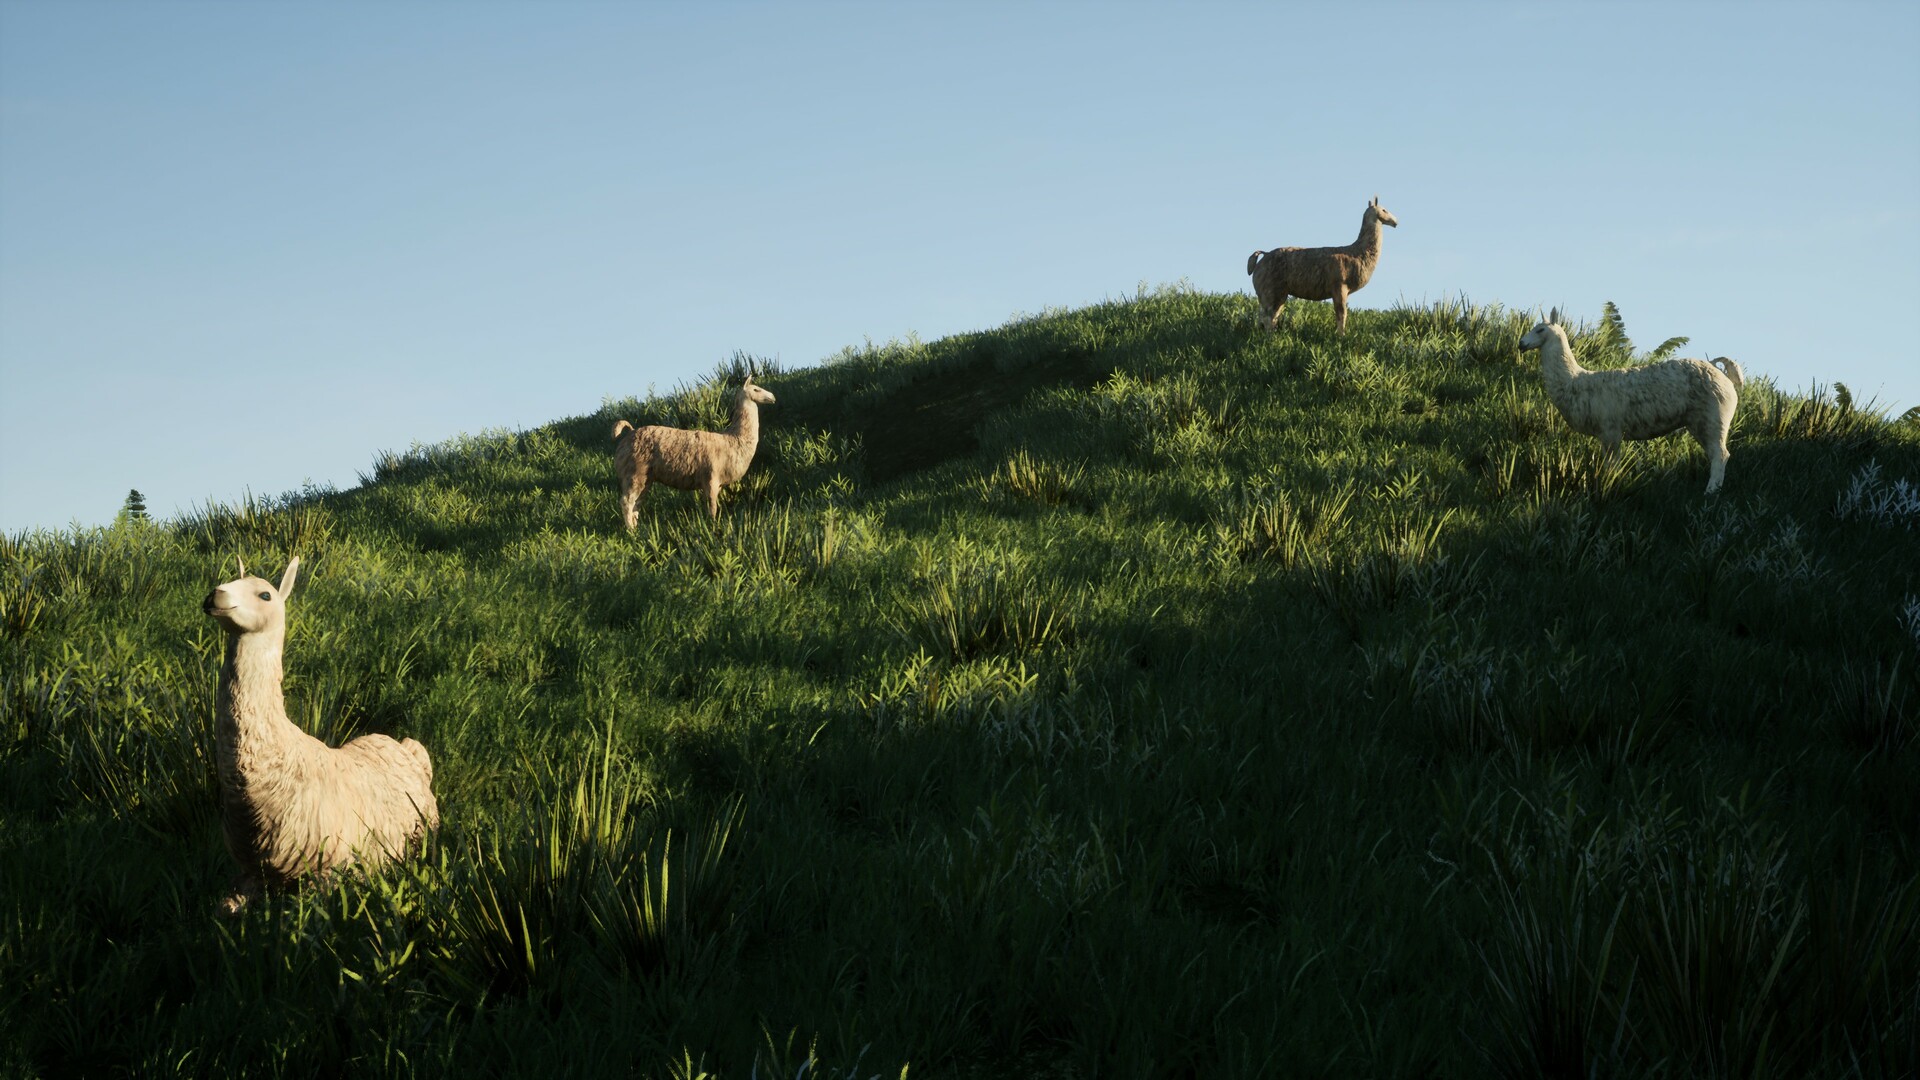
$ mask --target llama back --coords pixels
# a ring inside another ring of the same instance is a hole
[[[635,432],[632,457],[646,465],[650,480],[685,489],[703,485],[710,474],[718,475],[722,485],[733,483],[744,473],[756,449],[755,444],[743,444],[722,432],[650,426]]]
[[[1696,415],[1718,415],[1721,409],[1730,410],[1737,402],[1734,383],[1708,362],[1692,359],[1676,359],[1630,368],[1593,370],[1582,374],[1577,391],[1564,402],[1555,401],[1571,427],[1586,434],[1599,436],[1609,429],[1619,431],[1623,437],[1635,440],[1653,438],[1686,428]]]
[[[1344,251],[1333,247],[1311,248],[1287,247],[1269,250],[1254,271],[1255,290],[1264,298],[1270,293],[1275,296],[1288,294],[1308,300],[1330,300],[1337,291],[1344,277]]]
[[[406,747],[385,736],[368,736],[310,757],[291,773],[289,782],[259,786],[249,792],[248,805],[240,815],[226,814],[223,831],[231,854],[246,867],[275,884],[289,885],[305,874],[329,872],[354,863],[374,869],[414,848],[424,831],[438,825],[437,801],[431,791],[431,767],[424,748],[411,739]]]
[[[1691,373],[1668,363],[1631,368],[1591,370],[1582,376],[1574,393],[1555,403],[1574,430],[1603,439],[1610,430],[1625,438],[1636,440],[1666,435],[1684,426],[1689,398],[1693,396]]]
[[[1259,264],[1264,257],[1270,255],[1279,255],[1283,253],[1302,250],[1296,246],[1257,250],[1250,254],[1247,264],[1247,271],[1248,275],[1254,275]]]
[[[371,734],[348,741],[333,755],[330,782],[334,795],[319,805],[325,820],[315,820],[315,833],[329,837],[329,845],[349,849],[336,854],[344,860],[352,850],[373,865],[408,851],[424,830],[438,826],[437,801],[432,791],[432,761],[425,747],[415,740],[397,741],[385,735]]]
[[[406,809],[401,818],[409,828],[417,827],[416,818],[438,808],[431,789],[433,770],[430,755],[424,745],[414,739],[395,740],[383,734],[369,734],[351,740],[341,747],[339,754],[359,767],[349,770],[353,780],[366,791],[365,799]],[[437,812],[428,817],[428,824],[437,823]]]

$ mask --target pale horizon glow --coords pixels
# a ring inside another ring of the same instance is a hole
[[[313,485],[351,487],[382,453],[492,428],[524,429],[695,379],[738,350],[809,366],[849,345],[996,327],[1019,313],[1085,305],[1183,278],[1202,290],[1249,293],[1245,257],[1253,248],[1348,243],[1372,195],[1400,219],[1357,310],[1457,296],[1591,321],[1611,299],[1640,347],[1687,334],[1686,356],[1727,355],[1790,391],[1838,381],[1896,413],[1920,403],[1920,364],[1905,316],[1920,288],[1920,5],[1777,3],[1350,5],[808,5],[40,3],[0,0],[0,532],[108,523],[135,487],[157,517]]]

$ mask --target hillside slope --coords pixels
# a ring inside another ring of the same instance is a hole
[[[1920,430],[1825,391],[1790,396],[1749,373],[1723,495],[1703,498],[1705,459],[1684,435],[1642,445],[1610,464],[1555,414],[1517,341],[1529,319],[1460,302],[1353,314],[1341,340],[1324,305],[1299,304],[1276,337],[1254,331],[1252,298],[1168,290],[938,341],[853,350],[809,370],[767,371],[761,456],[710,524],[691,495],[654,489],[632,535],[619,531],[608,434],[613,419],[720,427],[725,372],[668,398],[608,403],[593,415],[386,456],[362,486],[208,510],[181,522],[5,540],[0,567],[0,1069],[28,1074],[226,1074],[799,1075],[1031,1076],[1904,1075],[1920,1060],[1920,494]],[[444,828],[430,857],[402,871],[307,891],[221,924],[210,911],[230,868],[217,836],[210,722],[220,636],[198,603],[239,557],[269,574],[301,555],[287,650],[289,714],[330,741],[372,730],[420,738],[432,751]],[[1575,340],[1588,364],[1625,363],[1633,346],[1605,322]]]

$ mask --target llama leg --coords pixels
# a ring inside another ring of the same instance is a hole
[[[1722,486],[1726,463],[1730,456],[1727,446],[1728,431],[1731,423],[1731,414],[1716,418],[1716,422],[1707,426],[1707,430],[1694,432],[1695,438],[1706,452],[1709,468],[1709,475],[1706,494],[1715,494]]]
[[[645,475],[636,473],[634,480],[628,486],[622,498],[622,516],[625,528],[631,532],[637,525],[637,507],[645,491],[648,481]]]
[[[720,487],[717,478],[709,478],[706,487],[706,500],[710,519],[717,519],[718,507],[718,494]]]
[[[1341,336],[1345,335],[1347,318],[1347,290],[1343,286],[1334,292],[1332,299],[1336,317],[1337,331]]]
[[[1270,316],[1267,320],[1267,328],[1269,332],[1277,332],[1278,327],[1287,297],[1284,293],[1276,299]]]
[[[1724,477],[1725,468],[1729,455],[1722,442],[1714,442],[1705,447],[1709,464],[1709,477],[1706,489],[1706,494],[1715,494],[1720,490]]]

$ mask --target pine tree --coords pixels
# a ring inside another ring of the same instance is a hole
[[[148,520],[148,513],[143,494],[136,489],[130,489],[119,515],[120,520],[144,522]]]

